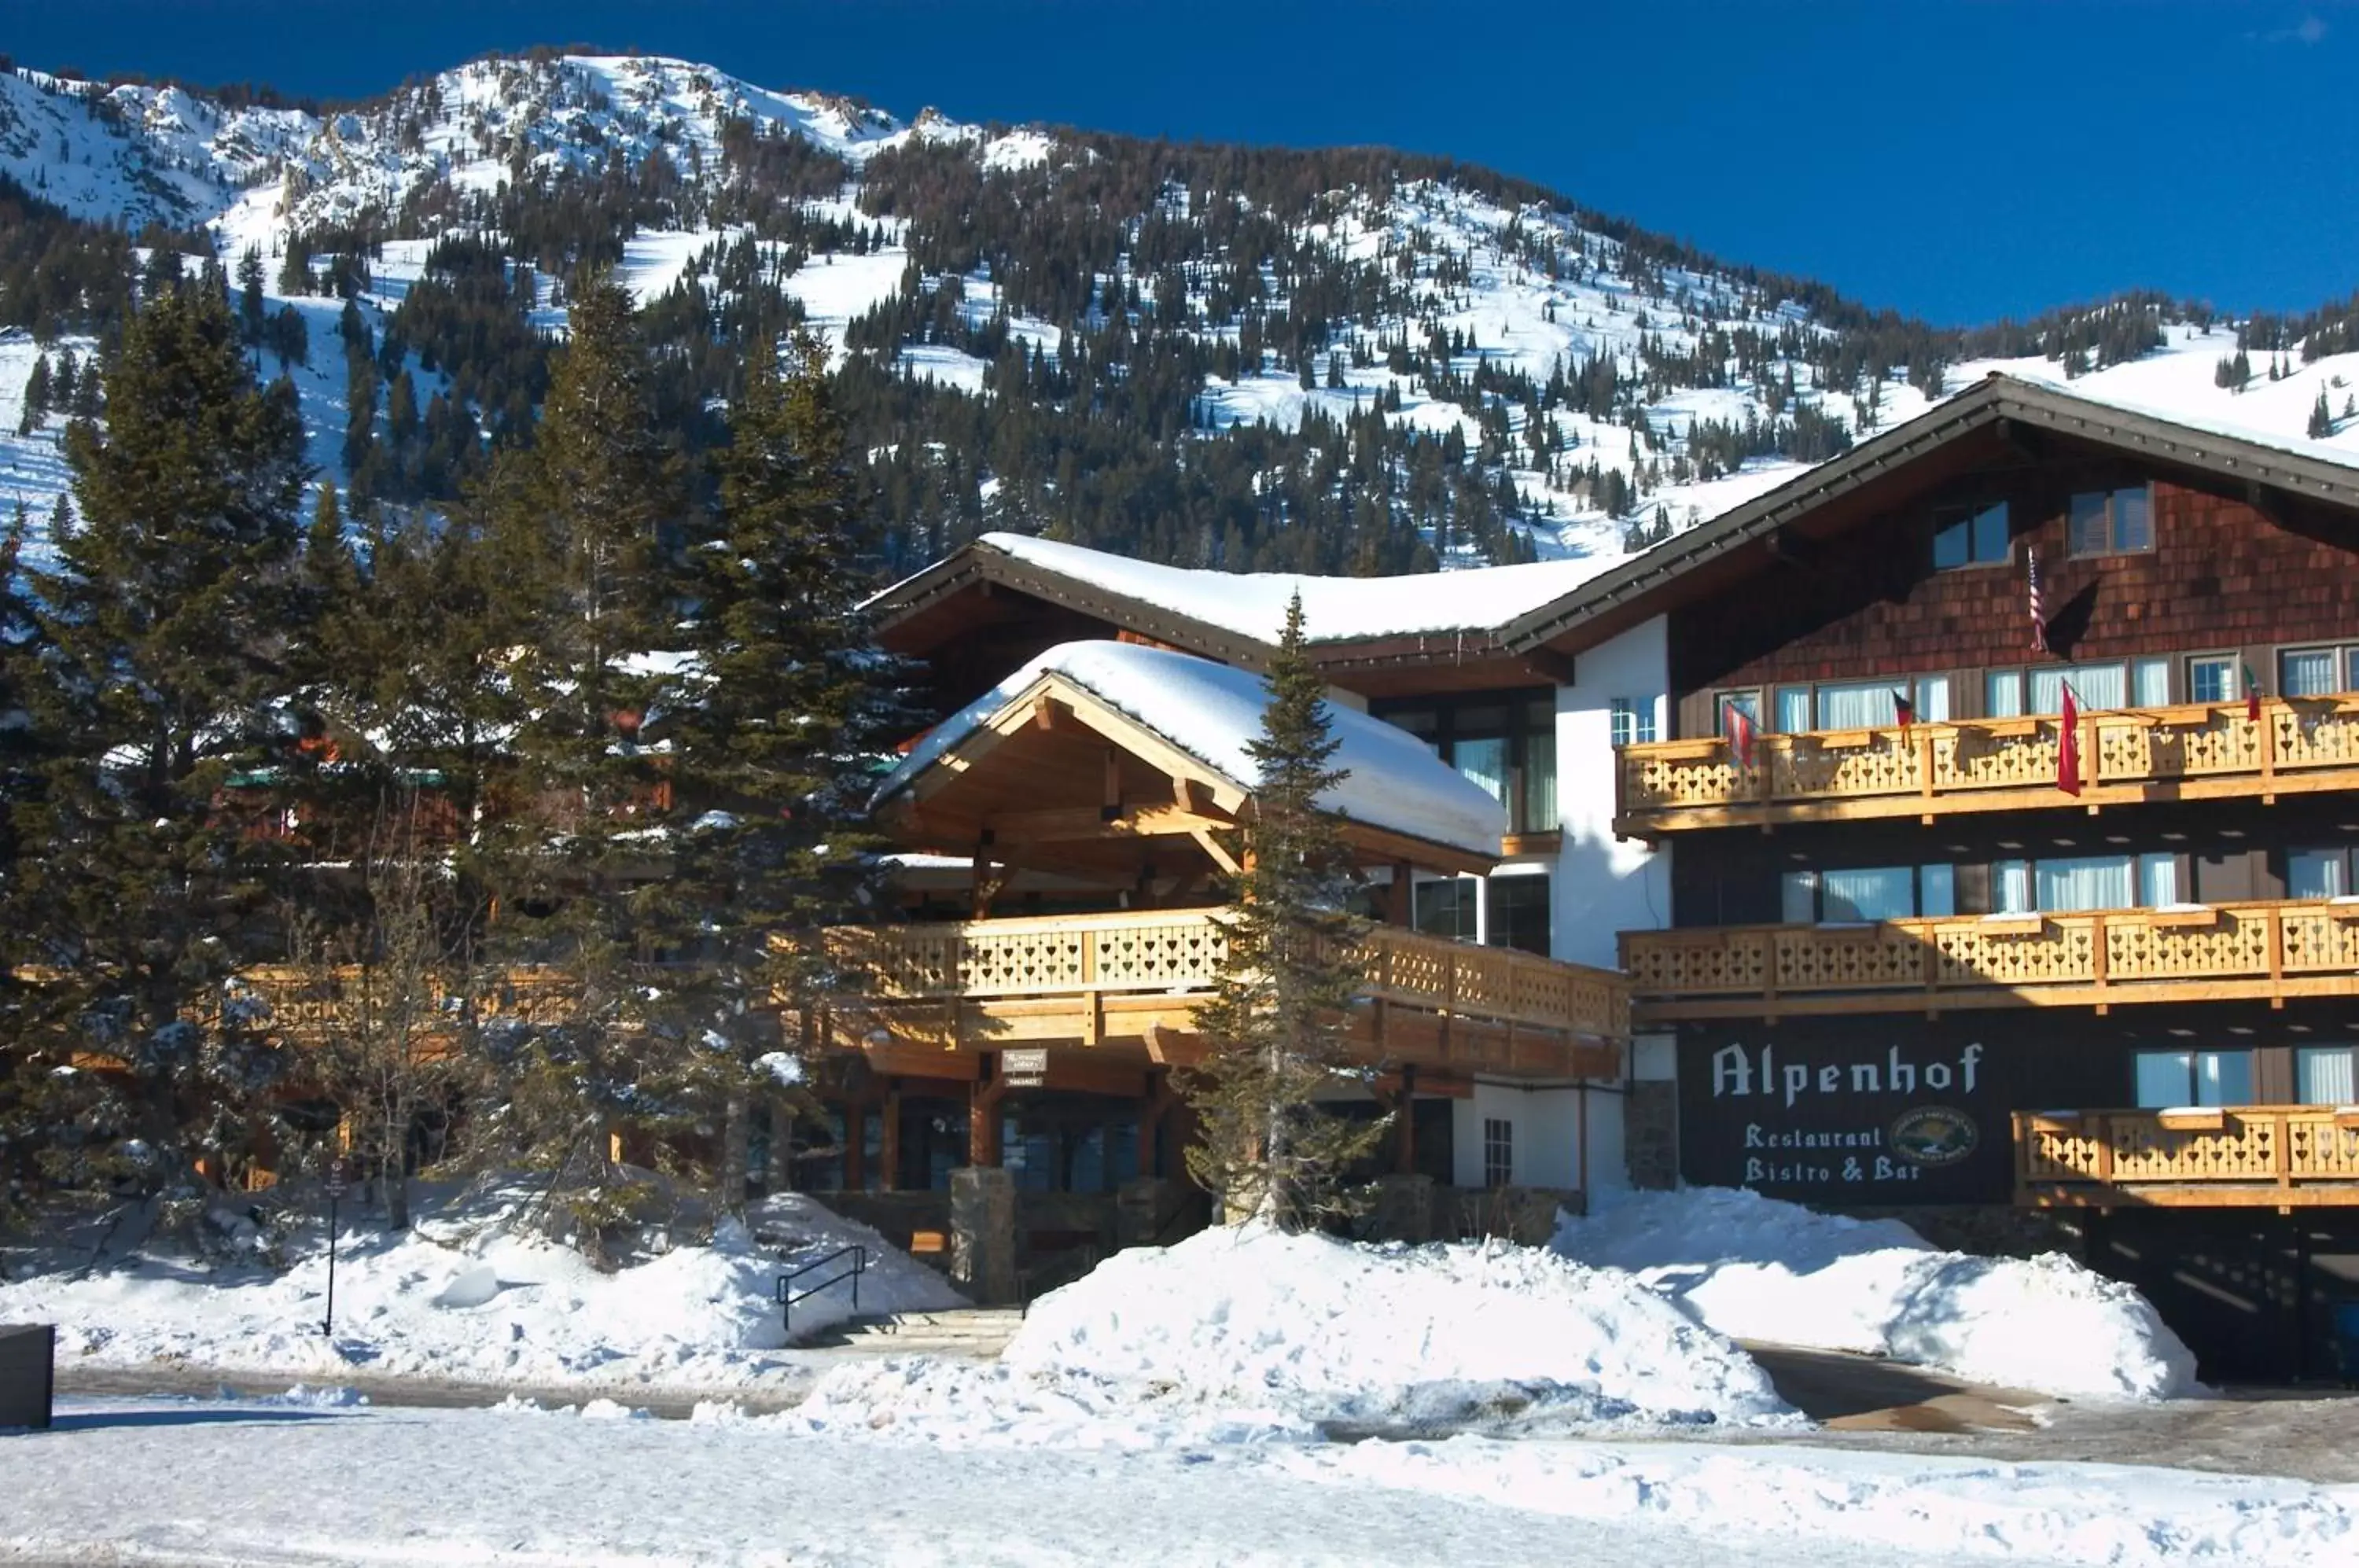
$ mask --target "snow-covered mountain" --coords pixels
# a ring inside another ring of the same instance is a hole
[[[982,243],[911,212],[907,179],[888,191],[871,179],[880,155],[916,147],[962,159],[978,205],[1096,180],[1108,139],[1032,127],[984,129],[924,113],[906,123],[843,97],[757,88],[706,65],[633,55],[480,60],[353,109],[230,106],[177,86],[102,85],[20,70],[0,77],[0,173],[83,222],[205,234],[218,256],[267,257],[268,307],[304,317],[311,363],[290,363],[323,476],[343,480],[350,377],[333,352],[343,300],[279,289],[279,261],[291,244],[332,251],[364,232],[372,256],[358,306],[377,348],[437,243],[459,233],[489,235],[508,191],[603,180],[617,193],[661,190],[652,220],[616,198],[621,275],[643,302],[693,284],[702,299],[723,290],[725,249],[749,237],[776,284],[842,352],[863,316],[899,300],[907,319],[890,344],[851,343],[908,379],[987,400],[1013,395],[979,338],[1057,364],[1120,309],[1201,351],[1189,408],[1194,435],[1381,414],[1390,430],[1430,434],[1541,556],[1620,552],[1643,528],[1684,527],[1775,485],[1859,432],[1905,419],[1990,369],[2063,379],[2051,359],[1974,360],[1912,324],[1907,365],[1886,323],[1821,289],[1723,267],[1509,182],[1414,166],[1376,184],[1342,184],[1281,210],[1212,181],[1167,180],[1145,212],[1107,211],[1103,252],[1062,320],[1037,312],[1041,290]],[[2214,368],[2237,348],[2237,323],[2159,322],[2160,347],[2076,377],[2077,390],[2283,439],[2303,439],[2323,390],[2334,420],[2328,445],[2359,461],[2358,355],[2282,356],[2291,374],[2223,388]],[[19,435],[26,378],[45,346],[17,332],[0,337],[0,491],[43,509],[64,483],[53,415]],[[1033,511],[1054,510],[1053,484],[1004,474],[987,453],[950,453],[921,426],[881,433],[875,451],[899,456],[910,439],[941,460],[948,539],[1004,515],[1003,482],[1028,484]],[[759,176],[729,145],[749,136],[822,155],[832,190],[797,190],[795,235],[746,212]],[[543,278],[526,314],[532,326],[561,331],[562,303]],[[421,404],[452,383],[415,354],[407,363]],[[1445,563],[1475,561],[1485,545],[1464,529],[1440,539]],[[1410,463],[1397,452],[1379,496],[1411,494]]]

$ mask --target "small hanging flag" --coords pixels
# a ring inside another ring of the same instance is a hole
[[[2074,694],[2068,683],[2063,689],[2057,780],[2057,787],[2066,794],[2078,797],[2082,791],[2078,727],[2079,713]]]
[[[2245,693],[2245,713],[2248,723],[2257,724],[2260,720],[2263,693],[2259,681],[2248,661],[2242,664],[2242,677]]]
[[[1910,697],[1901,691],[1897,690],[1892,692],[1894,701],[1897,724],[1904,735],[1908,734],[1916,718],[1915,705]]]
[[[2049,652],[2045,632],[2043,603],[2036,550],[2027,548],[2028,609],[2032,634],[2030,648],[2034,652],[2043,654]]]
[[[1724,707],[1724,727],[1733,750],[1741,767],[1748,770],[1754,768],[1755,728],[1752,717],[1734,702],[1725,702]]]

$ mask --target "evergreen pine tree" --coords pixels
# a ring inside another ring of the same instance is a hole
[[[2333,434],[2334,419],[2325,387],[2321,383],[2316,401],[2310,414],[2306,433],[2310,439],[2323,439]]]
[[[1375,1152],[1386,1124],[1354,1121],[1321,1108],[1316,1097],[1347,1073],[1345,1038],[1363,976],[1354,952],[1365,928],[1346,909],[1352,862],[1336,823],[1318,804],[1345,776],[1331,766],[1339,746],[1324,706],[1324,683],[1304,651],[1304,618],[1298,593],[1266,676],[1269,699],[1259,735],[1246,748],[1260,772],[1244,836],[1243,874],[1234,880],[1235,906],[1215,994],[1198,1015],[1212,1053],[1180,1083],[1200,1118],[1203,1140],[1187,1152],[1190,1173],[1219,1194],[1231,1215],[1255,1215],[1293,1231],[1362,1207],[1364,1195],[1349,1183],[1350,1168]]]
[[[237,270],[240,322],[245,342],[250,345],[260,344],[266,329],[266,306],[263,284],[264,270],[258,248],[250,245],[241,256]]]
[[[18,431],[19,435],[29,435],[38,429],[49,405],[51,384],[49,366],[47,355],[37,356],[24,390],[24,399]]]
[[[715,455],[720,501],[711,536],[685,554],[681,597],[695,607],[683,629],[683,673],[663,696],[660,733],[671,761],[670,875],[643,890],[636,913],[647,935],[679,958],[649,1014],[649,1028],[696,1046],[682,1056],[695,1099],[720,1113],[722,1203],[734,1211],[745,1199],[749,1114],[756,1095],[780,1086],[764,1059],[799,1042],[778,1037],[779,1012],[793,1019],[836,979],[822,931],[859,918],[875,901],[878,840],[864,822],[876,761],[907,728],[895,662],[875,647],[862,603],[881,549],[880,529],[852,495],[843,429],[831,404],[822,345],[802,335],[783,375],[775,344],[754,352],[745,387],[731,411],[729,444]]]
[[[644,961],[631,920],[635,892],[658,865],[665,765],[641,735],[658,685],[650,655],[670,648],[658,563],[661,533],[678,525],[682,494],[677,458],[658,433],[647,393],[649,368],[627,294],[609,279],[593,279],[572,292],[569,343],[558,360],[533,447],[508,454],[486,497],[498,590],[512,608],[517,640],[504,670],[511,707],[510,801],[485,827],[482,856],[502,909],[488,936],[494,964],[547,963],[550,980],[543,1009],[506,1045],[508,1105],[498,1124],[509,1156],[549,1170],[578,1240],[594,1255],[639,1206],[641,1182],[618,1157],[643,1136],[679,1130],[688,1108],[656,1091],[670,1068],[654,1058],[670,1044],[639,1027]]]
[[[90,1051],[121,1061],[125,1073],[58,1078],[47,1115],[76,1129],[69,1176],[128,1179],[144,1193],[197,1193],[199,1171],[219,1181],[245,1138],[246,1109],[283,1067],[255,1013],[232,996],[232,976],[276,953],[271,921],[288,858],[266,833],[286,735],[279,723],[303,437],[284,402],[255,390],[226,303],[217,291],[182,289],[152,297],[129,322],[105,372],[108,425],[73,424],[65,442],[82,516],[54,541],[57,569],[33,574],[52,676],[31,691],[31,722],[50,745],[30,823],[40,850],[21,866],[11,957],[59,975],[43,991],[39,1022],[50,1048]]]

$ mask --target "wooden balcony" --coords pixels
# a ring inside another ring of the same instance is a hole
[[[2237,797],[2270,802],[2283,793],[2359,789],[2359,694],[2267,702],[2256,724],[2241,702],[2104,711],[2081,715],[2082,794],[2076,799],[2056,789],[2061,724],[2055,718],[1994,719],[1757,736],[1752,768],[1741,767],[1727,740],[1712,738],[1631,745],[1618,752],[1616,832],[1641,839],[1687,830],[1915,816],[1929,823],[1944,815],[1975,812]]]
[[[2092,1006],[2101,1012],[2118,1003],[2359,996],[2359,900],[2237,903],[2174,909],[1925,919],[1849,924],[1742,926],[1621,933],[1621,954],[1642,1025],[1689,1018],[1778,1017],[2032,1006]]]
[[[1055,1041],[1100,1050],[1108,1059],[1183,1063],[1202,1054],[1195,1034],[1195,1009],[1212,993],[1227,947],[1223,910],[1200,909],[842,929],[830,934],[839,959],[867,977],[864,996],[832,1004],[827,1036],[838,1048],[891,1051],[897,1071],[917,1073],[950,1055]],[[1365,1061],[1466,1073],[1482,1071],[1532,1077],[1614,1076],[1630,1028],[1629,991],[1623,975],[1507,950],[1475,946],[1378,926],[1364,944],[1365,1005],[1353,1013],[1354,1049]]]
[[[2108,1208],[2131,1206],[2295,1207],[2359,1203],[2359,1107],[2246,1106],[2214,1109],[2017,1112],[2014,1117],[2017,1203],[2027,1206]]]

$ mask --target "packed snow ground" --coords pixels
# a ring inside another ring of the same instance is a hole
[[[2151,1399],[2198,1393],[2192,1355],[2136,1290],[2055,1253],[2029,1259],[1997,1258],[1935,1250],[1904,1224],[1821,1214],[1744,1190],[1706,1189],[1613,1195],[1590,1217],[1566,1220],[1553,1241],[1557,1251],[1593,1265],[1632,1270],[1709,1326],[1732,1337],[1864,1353],[1946,1369],[1977,1381],[2068,1396]]]
[[[859,1288],[863,1311],[939,1310],[965,1304],[940,1276],[898,1253],[874,1232],[794,1194],[765,1200],[748,1217],[761,1245],[743,1227],[725,1222],[709,1245],[683,1246],[610,1274],[535,1233],[521,1213],[529,1194],[511,1189],[484,1199],[427,1192],[414,1231],[396,1236],[347,1215],[335,1273],[335,1337],[321,1335],[328,1278],[323,1230],[316,1226],[293,1238],[294,1266],[278,1274],[257,1267],[201,1271],[168,1255],[143,1254],[116,1268],[46,1273],[0,1285],[0,1321],[56,1322],[60,1366],[115,1368],[164,1364],[324,1380],[360,1374],[535,1386],[652,1386],[713,1390],[774,1384],[808,1372],[807,1359],[788,1351],[773,1290],[781,1268],[859,1242],[868,1247],[873,1266]],[[851,1314],[848,1285],[797,1305],[797,1334]]]
[[[1855,1568],[1907,1562],[2315,1568],[2359,1560],[2359,1488],[2108,1465],[2024,1465],[1792,1448],[1735,1450],[1683,1443],[1491,1441],[1181,1446],[1146,1452],[1079,1450],[1022,1439],[962,1448],[907,1443],[892,1431],[809,1435],[789,1418],[734,1418],[717,1406],[688,1423],[634,1420],[611,1405],[571,1412],[379,1410],[320,1401],[71,1401],[51,1432],[0,1437],[0,1554],[60,1561],[285,1564],[392,1563],[881,1564],[1611,1563],[1638,1568],[1734,1561],[1767,1568]]]

